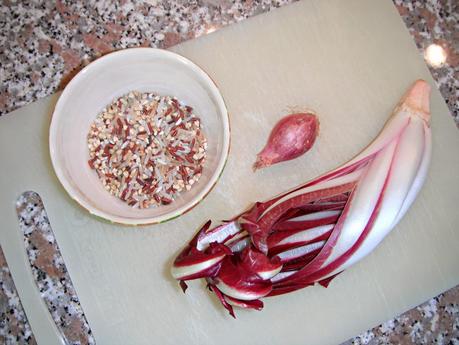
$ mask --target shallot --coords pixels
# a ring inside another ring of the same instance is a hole
[[[233,306],[260,310],[263,306],[262,298],[285,294],[317,283],[326,287],[334,277],[372,251],[403,217],[421,189],[427,174],[431,153],[431,139],[429,102],[430,86],[424,81],[418,80],[411,87],[395,109],[392,116],[375,140],[358,155],[347,163],[304,184],[264,202],[258,202],[242,214],[214,228],[210,228],[209,222],[203,227],[175,261],[172,268],[172,275],[180,281],[182,287],[186,287],[185,281],[202,277],[206,279],[209,289],[214,292],[225,308],[234,316]]]
[[[316,115],[309,113],[297,113],[286,116],[279,121],[272,130],[269,137],[266,145],[261,152],[257,155],[257,159],[253,166],[254,171],[283,161],[291,160],[300,156],[310,150],[314,143],[319,131],[319,122]]]

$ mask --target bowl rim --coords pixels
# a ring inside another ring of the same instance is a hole
[[[109,53],[101,57],[90,63],[83,68],[71,79],[62,92],[54,108],[49,129],[49,151],[52,165],[55,173],[59,181],[66,191],[69,196],[92,215],[117,224],[128,225],[150,225],[157,224],[172,220],[184,214],[192,209],[200,203],[210,192],[213,189],[220,178],[226,165],[229,154],[231,137],[230,124],[229,116],[225,101],[218,87],[213,79],[199,66],[187,58],[177,53],[158,48],[144,47],[136,47],[134,48],[128,48]],[[217,107],[222,115],[223,125],[223,144],[222,153],[218,160],[217,167],[204,187],[192,200],[179,208],[170,211],[162,215],[153,217],[133,218],[113,215],[103,211],[95,207],[80,197],[70,181],[66,177],[57,157],[56,148],[57,132],[58,124],[65,112],[63,112],[64,105],[70,96],[75,87],[87,73],[110,60],[124,56],[138,53],[143,54],[149,54],[153,57],[165,57],[183,63],[202,79],[207,85],[213,96],[217,102]]]

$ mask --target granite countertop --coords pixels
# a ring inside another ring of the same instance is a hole
[[[3,0],[0,6],[0,116],[61,89],[85,65],[103,54],[128,47],[145,46],[167,48],[180,42],[213,32],[224,26],[293,2],[289,0],[272,1],[264,0],[241,1],[209,0],[187,2],[179,1],[138,0],[109,2],[92,0],[58,1],[54,2],[33,0],[21,1]],[[41,292],[48,297],[46,301],[54,319],[59,321],[66,337],[72,343],[91,344],[94,340],[68,276],[39,196],[34,193],[27,193],[18,199],[17,210],[27,252]],[[459,126],[459,3],[455,0],[393,0],[416,43],[420,53],[424,55],[433,76],[456,121]],[[346,344],[413,344],[426,343],[459,344],[459,287],[456,287],[393,319],[349,340]],[[3,254],[0,247],[0,343],[36,343],[22,307]]]

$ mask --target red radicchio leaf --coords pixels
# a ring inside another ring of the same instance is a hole
[[[218,288],[225,294],[236,299],[247,300],[251,300],[260,298],[268,294],[272,288],[272,284],[270,280],[264,280],[256,273],[250,270],[239,262],[234,263],[231,257],[227,257],[223,260],[221,268],[216,278]]]

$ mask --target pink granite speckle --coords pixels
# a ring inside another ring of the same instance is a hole
[[[2,248],[0,246],[0,344],[26,344],[35,345],[36,341],[28,321],[21,303],[19,299],[18,294],[6,261]]]

